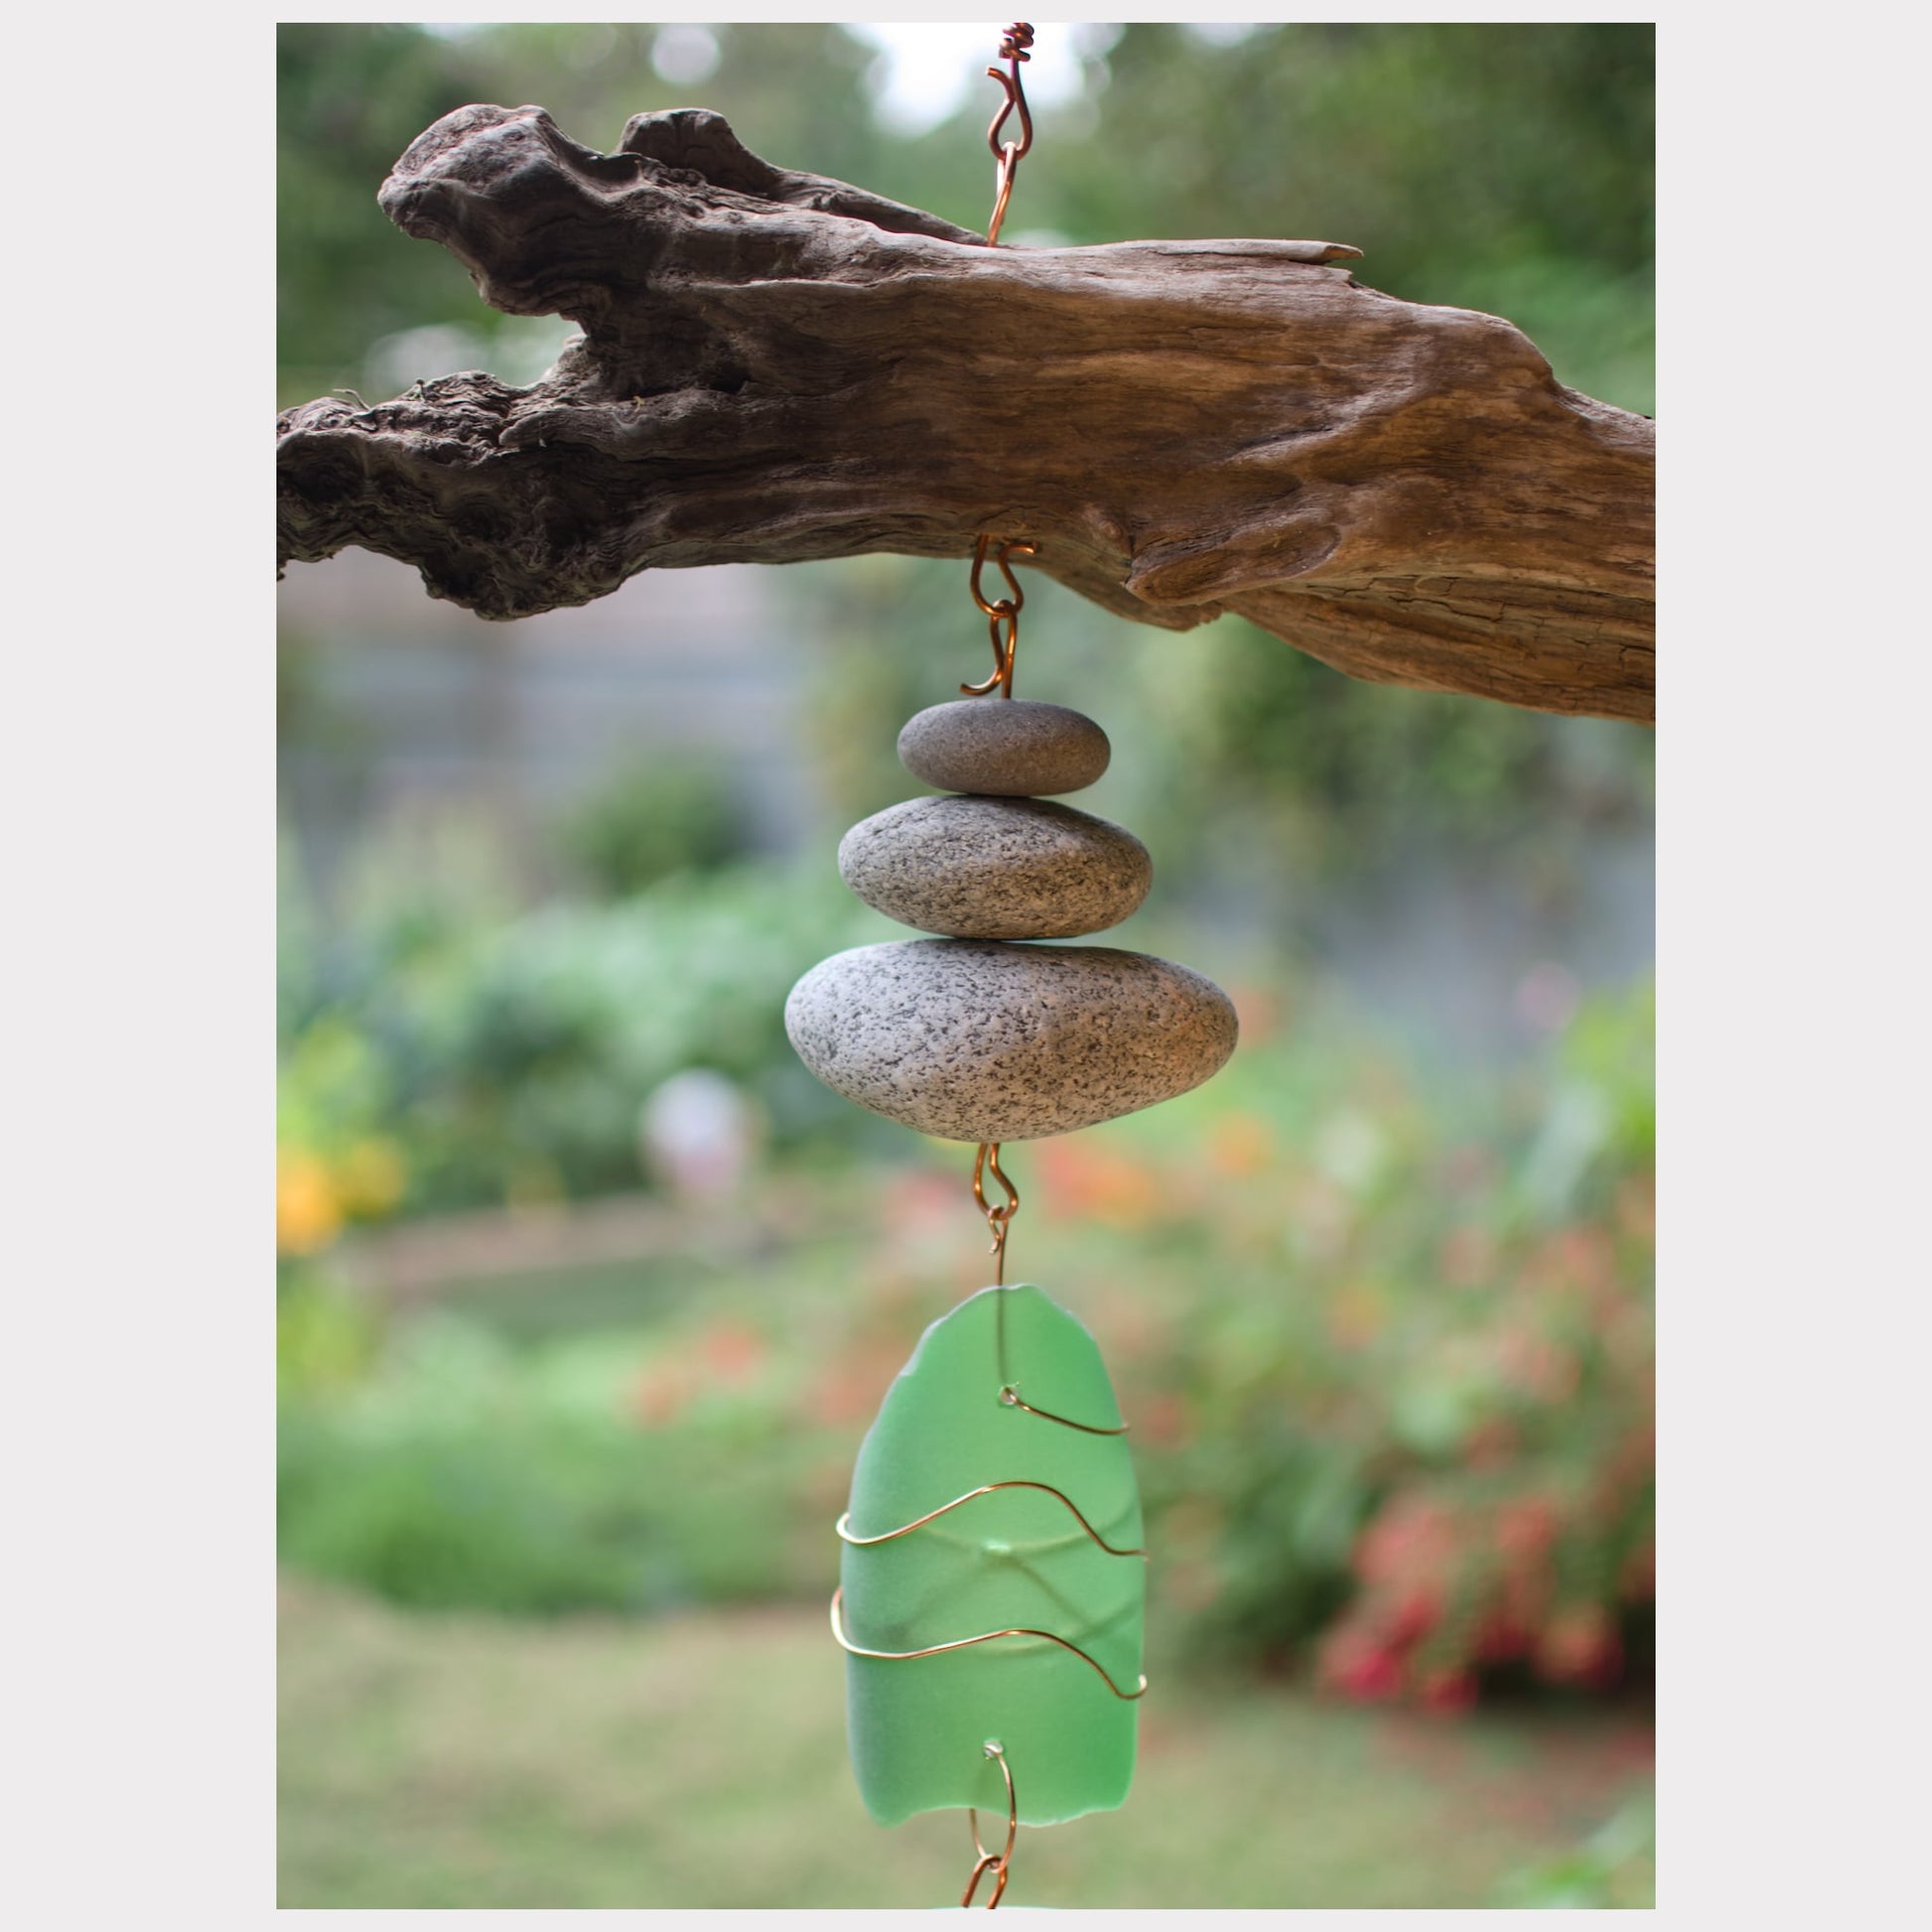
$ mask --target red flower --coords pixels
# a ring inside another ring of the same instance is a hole
[[[1359,1639],[1332,1644],[1323,1659],[1319,1676],[1327,1683],[1347,1697],[1361,1701],[1381,1701],[1395,1697],[1402,1688],[1402,1664],[1397,1653],[1372,1641]]]
[[[1507,1558],[1520,1560],[1539,1556],[1552,1546],[1558,1534],[1558,1514],[1548,1499],[1534,1494],[1517,1498],[1503,1505],[1496,1513],[1494,1536],[1497,1549]]]
[[[1528,1650],[1530,1641],[1528,1628],[1507,1610],[1499,1609],[1490,1615],[1481,1628],[1474,1647],[1477,1660],[1485,1664],[1501,1664],[1522,1657]]]
[[[1417,1685],[1419,1699],[1425,1709],[1441,1715],[1453,1715],[1469,1710],[1476,1701],[1476,1685],[1473,1675],[1468,1670],[1452,1667],[1440,1667],[1420,1675]]]
[[[1432,1585],[1425,1584],[1411,1588],[1399,1601],[1384,1627],[1389,1643],[1406,1647],[1418,1641],[1437,1626],[1443,1613],[1444,1601],[1442,1591]]]

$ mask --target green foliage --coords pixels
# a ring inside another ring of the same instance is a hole
[[[315,1268],[298,1263],[284,1269],[278,1297],[278,1386],[284,1397],[296,1400],[355,1387],[365,1379],[378,1358],[383,1327],[376,1311],[365,1300],[342,1292]]]
[[[278,172],[280,363],[327,386],[354,381],[370,342],[395,330],[456,314],[473,324],[485,314],[461,273],[394,227],[375,206],[375,191],[407,144],[439,116],[475,97],[482,75],[461,50],[410,25],[285,24],[278,28]]]
[[[352,1392],[284,1402],[279,1498],[284,1560],[320,1576],[349,1580],[415,1608],[463,1605],[521,1615],[592,1609],[637,1612],[771,1593],[794,1536],[790,1487],[796,1480],[801,1443],[786,1425],[781,1371],[736,1329],[705,1336],[714,1373],[671,1430],[653,1431],[655,1368],[674,1354],[675,1336],[641,1348],[634,1337],[576,1336],[518,1355],[476,1323],[445,1316],[407,1324],[373,1374]]]
[[[1365,687],[1238,619],[1226,619],[1165,681],[1164,820],[1199,834],[1171,854],[1171,862],[1189,871],[1212,869],[1231,848],[1246,858],[1265,848],[1270,871],[1308,880],[1370,871],[1406,847],[1482,853],[1519,865],[1541,846],[1561,850],[1584,826],[1643,824],[1649,811],[1651,742],[1646,734],[1603,721],[1575,720],[1399,687]]]
[[[601,897],[627,897],[675,872],[713,870],[744,853],[747,838],[731,793],[712,764],[653,759],[620,768],[571,812],[561,829],[560,844],[565,857]]]
[[[672,1072],[703,1065],[739,1079],[765,1108],[780,1144],[850,1121],[850,1113],[798,1067],[783,1035],[783,999],[805,962],[884,933],[883,922],[828,879],[743,867],[666,877],[616,904],[553,902],[506,917],[480,885],[414,870],[376,885],[354,915],[329,929],[314,908],[284,918],[282,1035],[285,1138],[306,1149],[372,1137],[399,1150],[406,1173],[405,1211],[591,1194],[639,1184],[635,1138],[640,1104]],[[285,897],[300,899],[299,884],[285,866]]]

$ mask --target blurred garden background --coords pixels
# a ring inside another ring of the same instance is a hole
[[[894,758],[899,723],[986,667],[964,566],[904,559],[647,574],[594,607],[496,626],[426,598],[413,572],[360,552],[290,570],[282,588],[279,1191],[284,1906],[927,1905],[955,1898],[969,1863],[958,1817],[872,1826],[844,1765],[843,1665],[825,1625],[850,1463],[882,1393],[926,1324],[988,1278],[965,1148],[918,1140],[818,1088],[784,1041],[783,995],[825,953],[901,933],[841,887],[833,852],[847,824],[919,789]],[[1021,692],[1089,710],[1114,739],[1113,768],[1079,803],[1135,830],[1157,862],[1150,904],[1108,939],[1203,969],[1237,998],[1242,1047],[1209,1086],[1145,1115],[1010,1152],[1023,1196],[1009,1273],[1038,1282],[1096,1333],[1130,1419],[1154,1553],[1141,1772],[1124,1812],[1022,1837],[1009,1901],[1073,1906],[1644,1905],[1651,1902],[1652,1357],[1651,739],[1641,729],[1352,682],[1231,618],[1178,637],[1117,621],[1031,577]],[[1005,236],[1022,247],[1155,236],[1315,236],[1362,246],[1361,279],[1392,294],[1509,316],[1579,390],[1651,409],[1652,30],[1646,26],[1045,26],[1027,75],[1038,127]],[[812,26],[282,26],[280,404],[351,387],[372,402],[462,367],[533,381],[572,330],[486,310],[452,257],[389,226],[373,194],[412,137],[465,101],[541,102],[574,138],[608,150],[631,112],[690,103],[720,109],[755,152],[981,226],[990,207],[993,21],[980,30]]]

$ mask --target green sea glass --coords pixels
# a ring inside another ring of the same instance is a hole
[[[1024,1284],[982,1290],[929,1327],[890,1391],[857,1458],[847,1528],[852,1537],[880,1536],[991,1482],[1035,1482],[1063,1491],[1107,1544],[1137,1552],[1143,1543],[1140,1501],[1126,1438],[1070,1428],[1002,1399],[1006,1387],[1032,1407],[1104,1431],[1122,1422],[1097,1345],[1081,1323],[1035,1287]],[[1009,1636],[936,1655],[893,1660],[848,1656],[848,1739],[861,1793],[873,1818],[888,1826],[929,1809],[976,1806],[996,1820],[1006,1812],[1006,1788],[984,1745],[998,1740],[1012,1772],[1020,1822],[1042,1826],[1121,1805],[1133,1780],[1138,1705],[1117,1696],[1087,1661],[1043,1637]],[[1063,1501],[1036,1488],[1012,1488],[980,1496],[897,1539],[842,1552],[842,1623],[850,1644],[900,1653],[1014,1625],[1048,1631],[1083,1650],[1125,1694],[1141,1687],[1146,1562],[1098,1548]]]

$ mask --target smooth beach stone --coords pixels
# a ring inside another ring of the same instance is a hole
[[[864,1649],[902,1653],[1002,1629],[1042,1630],[1080,1648],[1091,1663],[1044,1637],[1009,1636],[926,1657],[847,1657],[848,1743],[862,1797],[873,1818],[887,1826],[937,1808],[976,1806],[983,1834],[1006,1823],[1005,1783],[983,1744],[998,1740],[1012,1773],[1020,1823],[1044,1826],[1122,1804],[1134,1774],[1146,1585],[1142,1513],[1128,1437],[1069,1428],[1001,1399],[1006,1386],[1035,1408],[1108,1432],[1123,1422],[1098,1346],[1081,1322],[1033,1285],[983,1289],[929,1326],[890,1390],[859,1451],[844,1530],[839,1616],[847,1642]],[[1050,1484],[1066,1501],[1033,1486],[1001,1489],[944,1507],[993,1484]],[[888,1534],[937,1509],[946,1513],[900,1537]],[[1082,1530],[1070,1502],[1102,1542]]]
[[[808,1070],[842,1096],[926,1135],[970,1143],[1023,1141],[1070,1132],[1165,1101],[1202,1083],[1224,1064],[1236,1045],[1237,1020],[1227,995],[1201,974],[1150,955],[1097,946],[1035,946],[984,940],[930,939],[869,945],[832,956],[801,977],[785,1004],[786,1033]]]
[[[919,712],[902,727],[897,746],[900,761],[912,775],[939,789],[996,796],[1042,796],[1078,790],[1095,782],[1109,766],[1110,745],[1103,728],[1080,712],[1049,703],[988,697],[947,702]]]
[[[1065,805],[1041,800],[977,796],[912,798],[852,826],[839,847],[838,865],[845,882],[862,900],[904,924],[941,935],[994,939],[1060,938],[1098,931],[1124,920],[1141,904],[1151,885],[1152,865],[1145,846],[1123,827]]]

